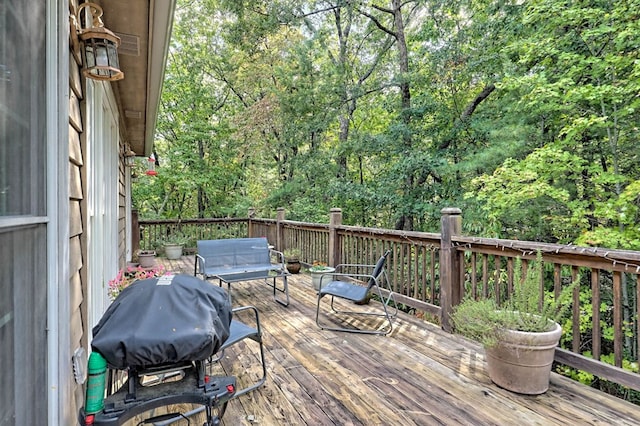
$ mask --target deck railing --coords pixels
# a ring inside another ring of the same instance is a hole
[[[232,238],[238,238],[248,236],[248,219],[228,218],[222,219],[194,219],[172,220],[141,220],[137,221],[139,228],[134,234],[139,237],[139,246],[135,247],[134,241],[134,250],[138,249],[145,250],[162,250],[163,243],[173,235],[177,233],[183,234],[189,239],[185,245],[186,252],[191,253],[195,252],[196,246],[196,241],[201,240]]]
[[[164,236],[178,229],[197,240],[249,236],[265,236],[279,251],[297,247],[303,254],[301,261],[308,265],[316,261],[334,265],[341,263],[374,263],[385,250],[392,250],[387,266],[393,291],[397,293],[397,299],[409,309],[425,312],[435,317],[446,331],[453,331],[448,315],[464,296],[503,298],[513,286],[513,269],[516,257],[520,257],[525,265],[540,251],[556,294],[580,276],[582,285],[574,291],[571,330],[572,340],[556,351],[556,361],[640,392],[640,374],[623,368],[623,363],[631,361],[638,365],[640,344],[639,324],[640,310],[640,252],[631,251],[462,236],[462,212],[455,208],[442,210],[441,233],[410,232],[342,225],[341,209],[332,209],[328,225],[285,220],[285,212],[280,208],[276,219],[255,219],[251,211],[247,219],[199,219],[175,221],[140,221],[141,248],[150,248]]]

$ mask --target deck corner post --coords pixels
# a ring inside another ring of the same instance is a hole
[[[285,208],[281,207],[277,207],[276,224],[276,240],[275,244],[276,250],[283,251],[286,249],[285,244],[284,226],[282,222],[284,222],[286,213]]]
[[[139,222],[139,214],[137,209],[131,209],[131,243],[132,255],[136,255],[140,249],[140,245],[141,233]],[[127,259],[128,262],[132,259]]]
[[[445,208],[441,210],[441,231],[440,268],[441,326],[444,331],[451,332],[453,328],[450,317],[454,306],[460,303],[461,296],[459,282],[459,265],[458,252],[452,244],[452,236],[461,234],[462,224],[462,211],[458,208]]]
[[[256,210],[253,206],[248,209],[247,218],[248,216],[248,221],[247,228],[248,226],[247,233],[247,237],[251,237],[250,238],[254,236],[253,225],[252,219],[254,218],[256,214]]]
[[[341,263],[341,254],[339,237],[337,228],[342,225],[342,210],[339,208],[331,208],[330,211],[329,234],[328,241],[328,262],[329,266],[335,266]]]

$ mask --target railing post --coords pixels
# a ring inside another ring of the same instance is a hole
[[[256,209],[252,207],[251,206],[248,210],[248,222],[247,237],[251,238],[254,237],[253,224],[252,220],[255,216],[256,212]]]
[[[131,228],[132,236],[131,234],[132,255],[136,255],[140,248],[140,231],[138,210],[133,209],[135,210],[131,210]]]
[[[328,241],[328,260],[329,266],[335,266],[341,263],[341,246],[338,235],[337,227],[342,225],[342,212],[340,208],[331,208],[330,211],[329,234]]]
[[[452,332],[452,325],[450,317],[453,307],[460,303],[461,298],[459,280],[460,275],[459,266],[458,251],[452,246],[452,236],[461,234],[462,222],[461,210],[458,208],[445,208],[441,210],[441,237],[440,260],[440,287],[441,309],[441,326],[444,331]]]
[[[282,223],[285,219],[285,209],[282,207],[277,208],[276,225],[276,250],[280,251],[284,251],[287,247],[284,246],[285,242],[284,227]]]

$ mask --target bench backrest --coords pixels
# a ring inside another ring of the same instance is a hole
[[[270,264],[270,259],[268,243],[265,237],[257,238],[242,238],[230,239],[208,240],[201,240],[197,241],[197,245],[198,255],[202,256],[205,260],[207,268],[228,266],[263,265]]]

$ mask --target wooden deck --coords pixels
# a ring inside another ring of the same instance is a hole
[[[334,332],[319,330],[315,323],[315,294],[308,274],[291,275],[289,282],[291,302],[287,308],[273,301],[270,288],[260,281],[237,283],[232,286],[233,306],[255,305],[260,313],[265,345],[268,374],[266,385],[230,402],[222,425],[556,425],[640,425],[640,407],[610,396],[553,373],[549,392],[539,396],[522,396],[502,389],[492,384],[485,371],[484,351],[477,345],[458,336],[444,333],[439,327],[412,316],[400,313],[394,324],[394,331],[387,337]],[[222,365],[227,374],[237,376],[240,385],[259,376],[259,368],[256,347],[241,343],[225,353]],[[191,255],[178,261],[157,260],[172,271],[193,274],[193,259]]]

